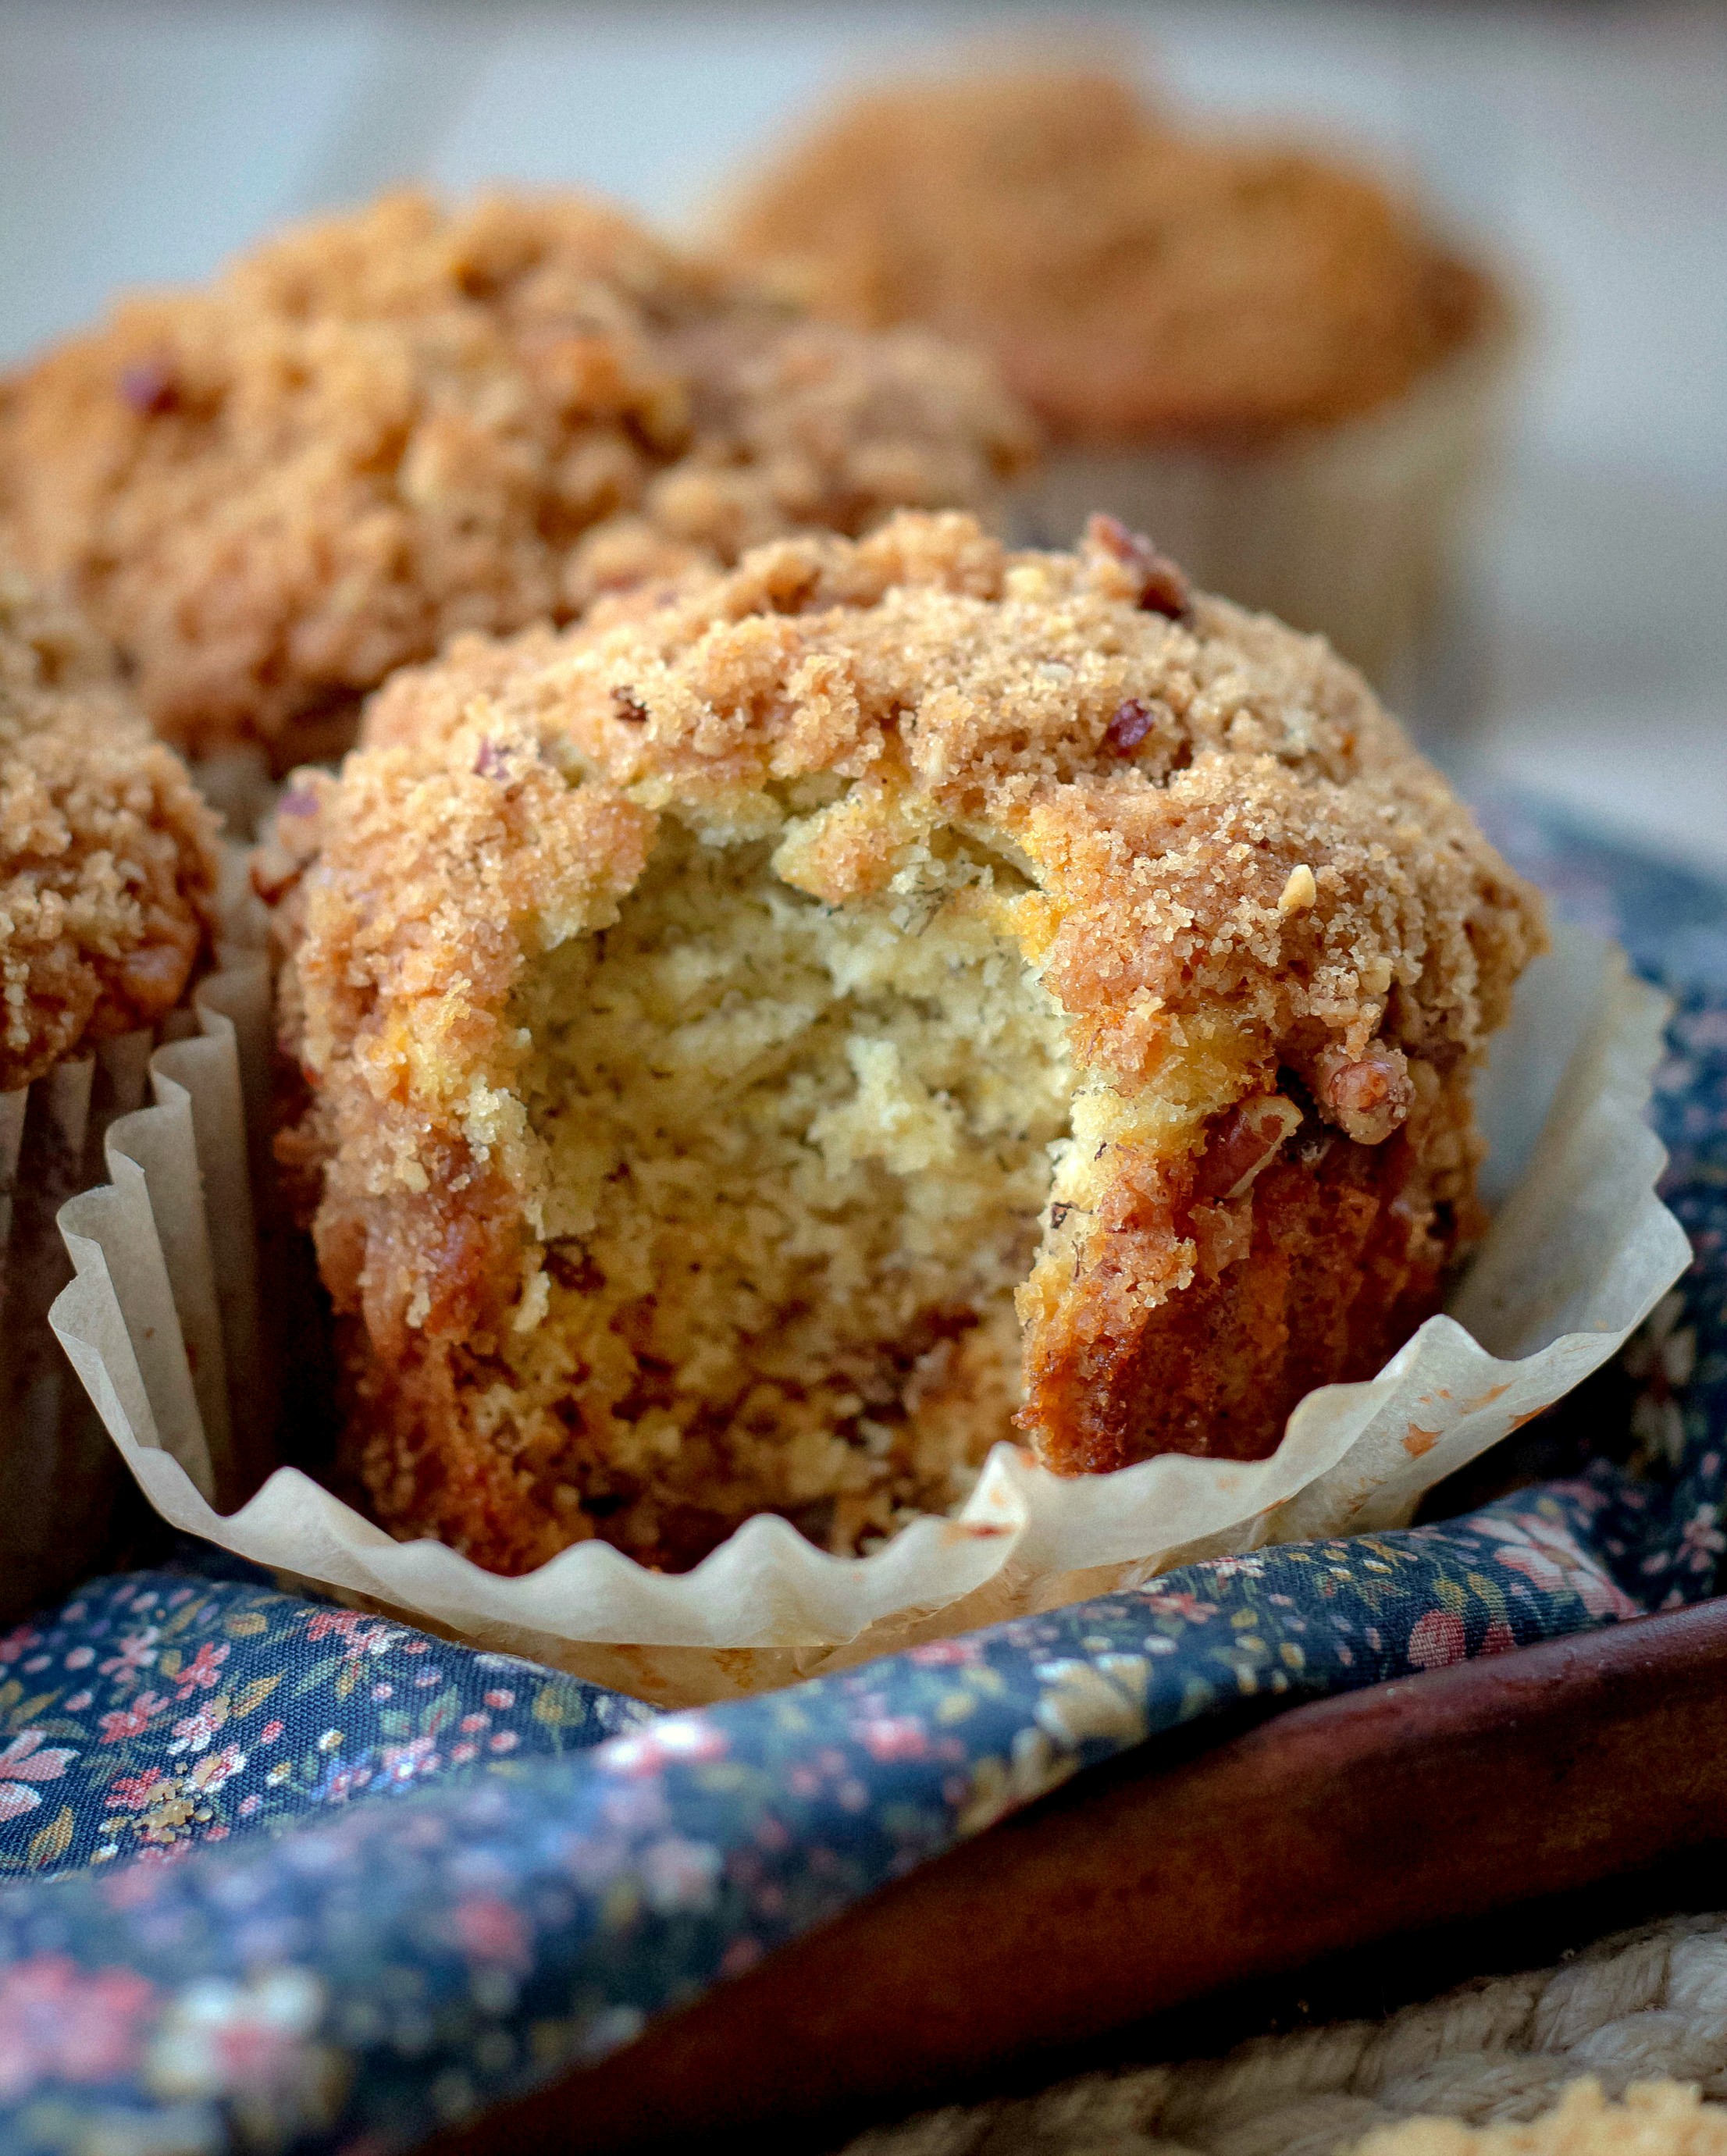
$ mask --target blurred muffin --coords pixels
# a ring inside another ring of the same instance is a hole
[[[1349,656],[1383,673],[1418,631],[1447,543],[1456,495],[1474,459],[1503,333],[1504,310],[1481,274],[1430,236],[1412,209],[1361,173],[1280,144],[1192,132],[1106,74],[1051,72],[909,85],[855,98],[770,170],[742,203],[730,231],[734,252],[825,312],[861,326],[922,321],[989,350],[1046,428],[1057,451],[1025,498],[1027,525],[1040,540],[1072,531],[1091,508],[1105,508],[1149,529],[1206,583],[1330,636]]]
[[[611,208],[578,198],[489,198],[455,213],[403,194],[282,236],[236,262],[208,289],[138,298],[0,386],[0,526],[28,568],[60,583],[122,649],[146,711],[165,735],[198,752],[255,739],[280,766],[350,739],[358,699],[398,664],[429,656],[451,632],[572,617],[599,588],[699,559],[727,561],[758,539],[806,525],[860,532],[896,506],[984,505],[1027,453],[1025,424],[984,365],[917,332],[872,335],[804,320],[712,266],[674,252]]]
[[[64,1199],[105,1178],[101,1139],[114,1116],[142,1103],[153,1032],[178,1006],[211,944],[216,874],[213,819],[175,754],[157,740],[121,690],[113,653],[79,620],[39,598],[14,571],[0,566],[0,1622],[13,1620],[113,1558],[111,1537],[126,1471],[48,1326],[48,1307],[72,1273],[55,1219]]]
[[[604,602],[577,629],[455,644],[440,663],[388,684],[340,778],[300,776],[256,872],[282,927],[284,1042],[308,1090],[282,1153],[304,1182],[324,1277],[346,1326],[350,1461],[393,1532],[439,1535],[491,1568],[518,1572],[594,1534],[659,1566],[686,1566],[754,1512],[780,1512],[832,1550],[851,1551],[962,1496],[991,1444],[1018,1430],[1061,1472],[1108,1470],[1164,1450],[1263,1455],[1310,1386],[1372,1373],[1436,1303],[1442,1270],[1474,1223],[1470,1072],[1540,933],[1536,904],[1354,674],[1318,642],[1189,591],[1178,570],[1105,519],[1080,553],[1007,553],[969,517],[903,516],[866,540],[787,539],[659,597]]]

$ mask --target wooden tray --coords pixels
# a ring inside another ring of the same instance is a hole
[[[439,2140],[443,2152],[617,2149],[799,2118],[840,2121],[893,2100],[907,2107],[1230,1986],[1395,1934],[1580,1888],[1727,1838],[1727,1600],[1304,1706],[1173,1764],[1168,1743],[1095,1774],[930,1865],[672,2016],[615,2056]]]

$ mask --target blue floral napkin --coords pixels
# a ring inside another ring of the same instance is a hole
[[[105,1580],[0,1640],[0,2148],[21,2156],[188,2156],[237,2148],[383,2156],[630,2041],[652,2016],[753,1963],[858,1898],[1100,1762],[1251,1698],[1276,1707],[1683,1604],[1713,1593],[1720,1553],[1727,1383],[1727,899],[1704,883],[1611,851],[1543,817],[1503,811],[1495,835],[1575,914],[1615,932],[1678,1000],[1655,1114],[1673,1158],[1666,1194],[1692,1235],[1697,1262],[1611,1378],[1596,1381],[1555,1425],[1570,1471],[1456,1519],[1400,1532],[1282,1548],[1187,1567],[1143,1589],[940,1643],[754,1701],[670,1716],[511,1658],[475,1654],[378,1618],[281,1594],[257,1575],[197,1550],[171,1568]]]

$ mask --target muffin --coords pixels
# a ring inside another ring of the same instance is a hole
[[[430,656],[452,632],[572,618],[598,590],[697,560],[732,561],[748,544],[805,525],[861,532],[895,506],[984,506],[1029,451],[1026,424],[984,365],[917,331],[873,335],[804,319],[733,275],[671,250],[610,208],[576,197],[491,198],[450,213],[414,194],[282,235],[235,263],[208,289],[136,298],[0,386],[0,528],[28,568],[62,585],[122,650],[144,707],[163,735],[198,754],[260,742],[276,767],[345,745],[362,696],[399,664]]]
[[[1350,658],[1384,674],[1418,634],[1449,545],[1457,496],[1476,461],[1504,333],[1504,308],[1482,274],[1427,233],[1413,208],[1362,174],[1285,144],[1195,132],[1106,74],[1051,72],[909,85],[854,98],[765,174],[741,201],[729,232],[733,254],[835,318],[865,326],[923,321],[989,350],[1047,429],[1055,452],[1021,505],[1030,536],[1067,534],[1094,507],[1144,525],[1205,582],[1329,636]]]
[[[7,1320],[0,1332],[0,1620],[14,1616],[95,1567],[103,1554],[124,1470],[48,1328],[47,1308],[72,1273],[54,1220],[64,1199],[104,1177],[100,1138],[115,1114],[141,1104],[153,1033],[177,1009],[211,943],[216,876],[213,819],[173,752],[156,740],[120,686],[114,654],[82,622],[38,596],[15,571],[0,567],[0,1289]]]
[[[1470,1076],[1542,934],[1537,904],[1355,674],[1320,641],[1204,596],[1135,534],[1098,518],[1080,552],[1009,552],[969,516],[906,515],[864,540],[788,538],[655,596],[621,595],[568,631],[465,640],[379,692],[342,775],[300,774],[255,870],[283,937],[282,1031],[305,1100],[278,1147],[301,1190],[342,1332],[349,1465],[392,1532],[441,1537],[491,1568],[518,1572],[596,1534],[655,1566],[686,1567],[753,1512],[780,1512],[831,1551],[856,1551],[962,1496],[992,1444],[1016,1434],[1059,1473],[1103,1472],[1165,1450],[1262,1457],[1311,1386],[1370,1374],[1437,1304],[1445,1270],[1477,1227]]]

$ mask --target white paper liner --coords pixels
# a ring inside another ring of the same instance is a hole
[[[268,1050],[267,983],[256,961],[213,977],[197,998],[203,1037],[158,1051],[151,1065],[159,1105],[116,1123],[106,1139],[114,1187],[74,1199],[60,1216],[79,1276],[54,1306],[54,1324],[140,1485],[172,1523],[296,1579],[491,1650],[518,1653],[671,1705],[732,1696],[1143,1580],[1180,1563],[1282,1540],[1405,1524],[1425,1491],[1560,1398],[1615,1352],[1689,1261],[1684,1232],[1653,1193],[1666,1155],[1642,1119],[1668,1006],[1610,945],[1572,930],[1528,974],[1478,1089],[1481,1118],[1493,1147],[1487,1194],[1504,1201],[1447,1314],[1430,1319],[1372,1382],[1323,1389],[1300,1404],[1273,1455],[1252,1464],[1165,1455],[1104,1476],[1061,1479],[1001,1444],[958,1517],[920,1520],[866,1559],[830,1558],[776,1516],[754,1517],[690,1573],[657,1575],[599,1541],[578,1545],[519,1579],[491,1574],[437,1542],[398,1543],[298,1470],[282,1467],[227,1517],[270,1406],[249,1337],[257,1301],[239,1100],[260,1106]],[[234,1382],[231,1414],[214,1398],[222,1367]]]
[[[1324,635],[1395,704],[1408,705],[1416,689],[1424,639],[1452,593],[1473,501],[1490,469],[1504,419],[1515,336],[1507,319],[1383,409],[1334,424],[1303,429],[1269,448],[1233,452],[1150,445],[1055,449],[1016,491],[1007,514],[1010,535],[1022,545],[1071,547],[1091,512],[1105,510],[1150,536],[1200,586]]]

